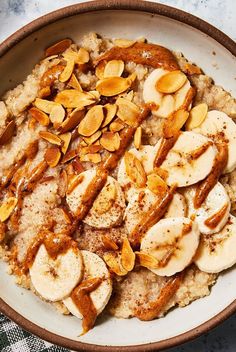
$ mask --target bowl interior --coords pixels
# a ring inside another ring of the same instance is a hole
[[[106,37],[129,38],[137,38],[143,36],[152,42],[161,44],[174,50],[183,52],[186,57],[195,62],[210,76],[227,90],[236,95],[235,77],[231,74],[235,69],[236,60],[230,52],[212,38],[189,26],[169,18],[158,15],[142,12],[123,10],[109,10],[75,15],[55,22],[32,34],[14,47],[0,60],[1,83],[0,94],[23,80],[31,71],[33,67],[43,56],[43,49],[52,43],[65,37],[71,37],[75,42],[79,42],[82,36],[88,32],[94,31]],[[203,299],[196,301],[186,308],[172,310],[164,319],[148,322],[141,322],[136,319],[122,320],[101,316],[95,328],[83,337],[79,337],[81,330],[81,322],[74,317],[63,316],[58,313],[49,305],[43,302],[29,292],[14,285],[14,277],[9,277],[6,273],[6,264],[0,263],[1,284],[0,297],[10,306],[24,317],[41,327],[49,331],[74,340],[101,345],[122,346],[136,345],[159,341],[176,336],[187,331],[195,328],[213,317],[234,301],[236,288],[236,270],[231,270],[221,275],[217,283],[213,288],[211,295]]]

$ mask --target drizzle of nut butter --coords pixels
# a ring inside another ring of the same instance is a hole
[[[215,213],[210,217],[204,221],[204,224],[208,227],[212,229],[214,229],[220,222],[224,216],[227,210],[228,206],[228,204],[226,204],[216,213]]]

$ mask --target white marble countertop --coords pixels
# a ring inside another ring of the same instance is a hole
[[[77,0],[0,0],[0,41],[4,40],[8,36],[24,25],[38,17],[56,9],[73,4],[81,2]],[[162,0],[158,2],[182,9],[195,15],[209,22],[226,33],[227,35],[236,40],[236,0]],[[192,342],[188,343],[176,348],[169,350],[169,352],[236,352],[236,316],[229,319],[224,323],[215,329]]]

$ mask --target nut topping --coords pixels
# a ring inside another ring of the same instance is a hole
[[[79,159],[83,162],[91,162],[96,164],[101,162],[101,155],[98,153],[87,153],[89,154],[83,155]]]
[[[139,150],[141,146],[142,134],[142,129],[140,125],[136,130],[134,136],[134,145],[137,150]]]
[[[82,109],[86,106],[88,106],[94,103],[95,101],[95,97],[90,94],[85,92],[81,92],[75,89],[67,89],[69,90],[64,90],[58,93],[56,97],[55,98],[55,102],[61,104],[66,108],[78,108]]]
[[[9,218],[13,211],[17,203],[17,199],[14,197],[9,197],[0,207],[0,221],[3,222],[5,221]]]
[[[120,77],[122,74],[124,70],[124,62],[121,60],[110,60],[106,65],[104,71],[104,78],[118,76],[116,77]]]
[[[135,254],[132,249],[128,239],[126,237],[123,242],[121,253],[121,263],[124,269],[128,271],[132,271],[134,267],[135,263]]]
[[[163,134],[165,138],[170,138],[176,136],[187,120],[189,115],[189,112],[182,109],[180,109],[169,116],[165,123],[163,127]]]
[[[71,139],[71,134],[72,133],[69,132],[59,135],[59,137],[64,143],[62,147],[61,148],[62,153],[64,154],[66,153],[70,143]]]
[[[120,137],[118,133],[109,132],[104,132],[102,135],[101,139],[100,137],[100,144],[107,150],[111,152],[113,152],[119,149],[120,145]]]
[[[45,50],[45,56],[47,57],[53,55],[60,54],[66,50],[72,43],[72,40],[68,39],[64,39],[56,43],[49,47]]]
[[[61,133],[65,133],[74,129],[80,122],[84,117],[85,113],[85,111],[78,108],[76,109],[74,109],[63,122],[61,125],[58,129]]]
[[[109,104],[104,105],[104,107],[103,107],[105,111],[105,118],[103,122],[101,127],[103,128],[109,124],[113,119],[115,116],[117,109],[117,105],[108,103]]]
[[[116,188],[114,184],[108,184],[104,186],[102,190],[98,196],[95,200],[93,206],[93,210],[100,215],[101,215],[109,211],[114,203],[114,200],[115,202],[117,196],[117,192]]]
[[[166,183],[158,174],[154,173],[147,175],[147,186],[151,192],[152,191],[154,194],[159,195],[167,193],[168,187]]]
[[[189,117],[186,123],[186,129],[189,130],[193,129],[201,125],[202,123],[205,119],[207,115],[208,109],[208,107],[206,103],[201,103],[194,107],[190,112]]]
[[[75,75],[75,74],[72,73],[71,77],[68,83],[66,84],[72,88],[76,89],[81,92],[83,91],[83,90],[78,80]]]
[[[164,75],[158,80],[156,84],[156,88],[159,92],[169,94],[173,93],[180,89],[183,86],[187,79],[186,75],[182,72],[178,70],[174,70],[176,71],[172,71]]]
[[[53,168],[57,166],[59,162],[61,157],[61,153],[58,147],[50,147],[52,148],[48,148],[45,153],[44,158],[48,165]]]
[[[74,60],[68,60],[66,66],[63,71],[60,75],[59,79],[60,81],[61,82],[65,82],[69,80],[73,72],[74,68]]]
[[[146,182],[147,178],[142,164],[132,153],[128,152],[126,152],[124,158],[125,163],[126,171],[130,179],[140,188],[145,187]]]
[[[103,109],[102,105],[96,105],[89,110],[82,121],[80,123],[78,129],[79,134],[83,136],[88,137],[94,134],[100,127],[103,121],[104,117]]]
[[[16,130],[16,124],[14,120],[11,120],[3,130],[0,136],[0,145],[4,145],[8,143],[10,141],[14,134]]]
[[[37,108],[33,107],[29,110],[29,112],[33,118],[39,122],[42,126],[48,126],[50,122],[50,120],[47,114]]]
[[[117,77],[108,77],[102,79],[98,81],[96,88],[101,95],[106,96],[114,96],[124,92],[125,91],[132,85],[133,81],[128,77],[129,78]]]
[[[125,39],[115,39],[114,42],[116,46],[123,48],[127,48],[132,46],[137,41]]]
[[[97,141],[100,137],[102,134],[103,133],[99,130],[93,134],[89,137],[83,137],[84,142],[88,145],[90,145]]]
[[[60,137],[50,132],[46,131],[40,131],[39,134],[39,136],[52,144],[59,145],[57,146],[61,146],[63,145],[63,141],[60,138]]]
[[[127,270],[124,269],[120,263],[120,258],[116,256],[116,254],[111,252],[110,253],[106,253],[103,257],[104,260],[108,266],[116,275],[120,276],[124,276],[128,273]]]
[[[55,105],[52,109],[50,113],[49,117],[54,126],[54,128],[58,128],[60,126],[64,119],[65,115],[65,111],[61,104],[57,105]]]
[[[135,252],[136,255],[139,260],[139,263],[140,265],[149,269],[157,269],[159,267],[159,263],[157,259],[154,257],[146,253],[142,252]]]
[[[130,126],[135,127],[137,126],[139,114],[140,114],[140,110],[139,107],[132,102],[125,98],[118,98],[116,102],[116,103],[118,107],[117,115],[119,118]]]
[[[49,101],[44,99],[36,98],[35,102],[34,100],[34,105],[40,110],[48,114],[50,114],[52,109],[54,108],[52,107],[58,106],[58,104],[52,101]]]

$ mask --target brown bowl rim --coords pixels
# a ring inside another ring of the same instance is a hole
[[[128,10],[145,12],[164,16],[178,21],[191,26],[211,37],[236,56],[236,43],[230,38],[222,32],[207,22],[195,16],[178,9],[162,4],[138,0],[100,0],[77,4],[62,8],[40,17],[15,32],[0,44],[0,57],[7,53],[13,47],[29,35],[47,25],[64,18],[83,13],[105,10]],[[82,351],[121,352],[119,351],[134,352],[139,352],[156,351],[165,349],[176,346],[191,340],[212,329],[232,315],[236,310],[236,299],[220,313],[197,327],[174,337],[157,342],[139,345],[123,346],[106,346],[84,343],[66,338],[58,335],[40,327],[30,321],[17,312],[0,298],[0,311],[16,323],[26,330],[43,339],[71,350]]]

